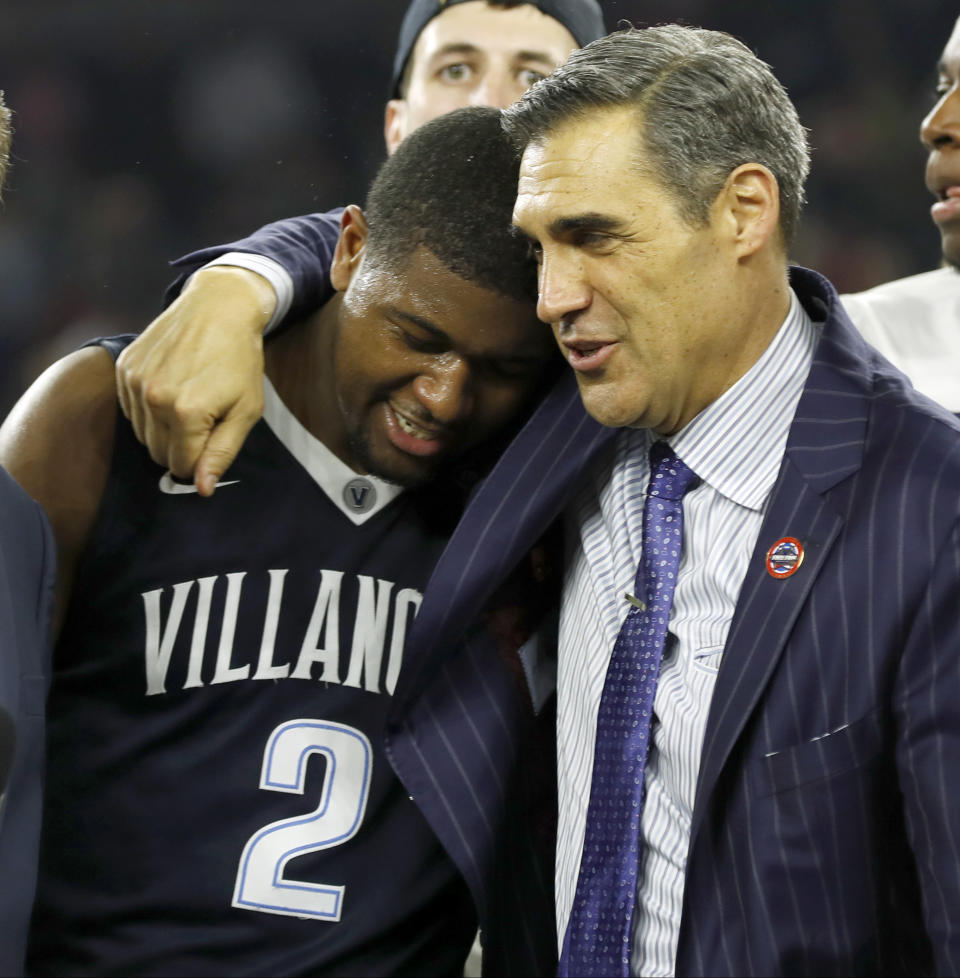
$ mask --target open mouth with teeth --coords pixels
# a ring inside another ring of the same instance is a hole
[[[421,439],[426,439],[430,437],[430,434],[410,421],[402,415],[395,412],[398,424],[408,434]]]
[[[386,406],[387,434],[389,439],[394,446],[405,453],[420,456],[434,455],[448,447],[449,436],[444,432],[424,428],[388,404]]]

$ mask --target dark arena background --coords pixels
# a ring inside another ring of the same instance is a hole
[[[140,330],[158,312],[169,260],[192,247],[232,239],[269,220],[362,200],[367,182],[383,157],[382,112],[403,0],[1,0],[0,7],[0,84],[15,115],[14,157],[0,217],[0,407],[3,413],[43,366],[92,335]],[[732,32],[770,63],[795,100],[815,151],[806,214],[792,259],[824,271],[845,292],[937,266],[939,237],[929,218],[917,126],[934,101],[935,64],[958,10],[943,0],[807,0],[803,3],[715,0],[602,0],[609,29],[622,20],[650,24],[673,20]]]

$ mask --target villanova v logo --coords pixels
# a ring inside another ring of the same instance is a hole
[[[343,491],[343,499],[348,508],[357,513],[363,513],[368,511],[376,504],[376,487],[368,480],[357,476],[345,484]]]
[[[350,489],[352,504],[354,508],[361,509],[369,491],[368,487],[357,487],[355,486]]]

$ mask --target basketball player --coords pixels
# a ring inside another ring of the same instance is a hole
[[[336,294],[313,316],[267,342],[264,414],[212,501],[153,462],[117,409],[112,358],[129,339],[99,341],[56,364],[29,390],[0,431],[0,458],[49,511],[60,551],[58,626],[49,709],[50,746],[40,880],[27,965],[35,974],[256,975],[454,974],[460,972],[477,923],[466,885],[393,771],[383,748],[385,722],[403,661],[404,640],[429,574],[459,515],[459,503],[488,443],[536,394],[552,344],[534,315],[535,271],[509,227],[518,169],[493,109],[468,109],[424,126],[381,168],[364,209],[346,207],[329,269]]]
[[[304,293],[279,264],[255,254],[259,245],[240,241],[231,248],[211,250],[215,265],[194,276],[181,297],[163,313],[121,357],[118,374],[120,400],[136,431],[155,459],[184,477],[194,472],[201,495],[211,494],[261,410],[262,330],[282,320],[296,292],[295,316],[313,310],[325,296],[319,292]],[[502,108],[514,102],[531,85],[563,63],[573,50],[605,34],[599,0],[410,0],[399,33],[384,120],[385,143],[390,153],[420,124],[462,106],[487,105]],[[279,236],[312,243],[321,256],[325,247],[323,222],[314,214],[277,224]]]

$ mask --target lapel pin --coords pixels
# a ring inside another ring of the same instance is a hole
[[[646,607],[644,602],[629,593],[625,593],[624,598],[632,605],[641,611],[645,611]]]
[[[784,537],[775,542],[766,553],[765,566],[768,573],[775,579],[784,579],[793,575],[800,567],[803,561],[804,549],[800,541],[792,537]]]

